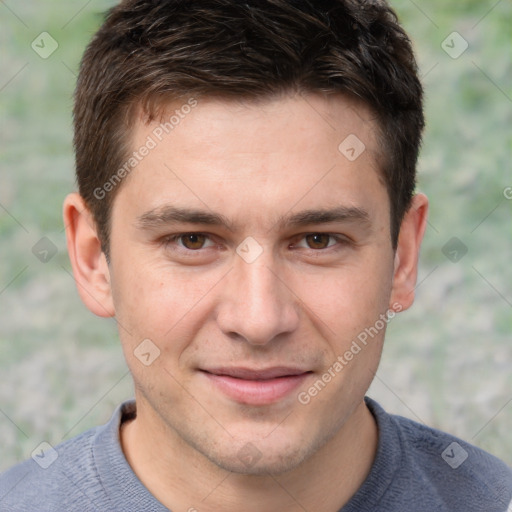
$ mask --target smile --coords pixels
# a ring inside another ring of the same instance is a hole
[[[279,367],[262,370],[257,370],[242,368],[224,368],[205,370],[201,370],[213,385],[229,398],[240,403],[255,405],[265,405],[277,402],[285,398],[301,385],[311,372],[303,370]]]

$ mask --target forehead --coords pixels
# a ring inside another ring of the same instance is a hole
[[[280,132],[277,138],[272,136],[286,124],[295,130],[293,136],[299,145],[306,139],[313,143],[317,136],[324,138],[328,135],[337,149],[343,151],[345,147],[339,148],[336,142],[351,134],[365,141],[366,151],[377,160],[379,159],[379,125],[371,109],[362,101],[341,93],[332,93],[323,95],[318,93],[284,93],[279,96],[246,99],[240,98],[229,99],[221,97],[183,98],[162,105],[148,115],[139,108],[134,117],[136,121],[132,132],[135,137],[135,143],[142,142],[141,137],[150,132],[157,142],[170,141],[186,129],[186,134],[201,138],[203,144],[214,142],[211,148],[228,149],[230,142],[239,146],[241,141],[238,137],[225,137],[220,147],[217,140],[230,130],[237,133],[242,126],[246,135],[251,135],[250,127],[253,126],[253,136],[243,142],[249,150],[252,142],[258,144],[268,135],[266,142],[269,152],[276,148],[287,149],[282,143],[290,132]],[[266,128],[260,132],[261,123],[265,123]],[[297,137],[301,131],[304,137]]]
[[[153,208],[171,202],[184,204],[179,206],[222,207],[226,214],[241,215],[240,204],[258,205],[263,213],[281,215],[283,209],[291,210],[300,203],[303,208],[316,208],[320,202],[329,207],[336,207],[340,201],[346,206],[355,206],[374,190],[386,188],[380,178],[379,161],[378,126],[370,110],[362,104],[340,95],[321,96],[297,94],[256,101],[227,100],[216,98],[190,98],[168,104],[159,119],[148,122],[139,114],[132,132],[131,148],[135,165],[122,188],[132,201]]]

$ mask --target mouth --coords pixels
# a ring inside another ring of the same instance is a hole
[[[215,387],[230,399],[240,403],[254,405],[265,405],[275,403],[289,396],[312,372],[304,369],[285,367],[275,367],[263,369],[254,369],[237,367],[229,368],[212,368],[200,370]]]

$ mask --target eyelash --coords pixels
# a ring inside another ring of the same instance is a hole
[[[172,235],[165,236],[162,240],[162,244],[167,250],[170,245],[174,245],[178,246],[180,250],[190,253],[198,252],[204,249],[203,247],[199,249],[193,250],[194,249],[189,249],[179,244],[180,239],[188,235],[204,236],[208,241],[212,242],[213,247],[212,237],[210,235],[200,232],[183,232],[185,233],[180,233]],[[208,248],[212,246],[207,247]]]
[[[321,232],[311,232],[298,235],[294,238],[295,241],[288,245],[289,248],[296,249],[308,249],[314,252],[320,252],[329,250],[333,250],[342,246],[353,244],[353,241],[343,235]],[[215,246],[215,242],[212,240],[212,236],[201,232],[185,232],[166,236],[162,240],[162,244],[167,249],[172,243],[179,247],[179,250],[186,252],[190,255]],[[328,247],[318,249],[314,249],[310,247],[297,247],[298,243],[306,240],[307,237],[312,235],[329,236],[330,238]],[[208,242],[212,242],[209,246],[196,249],[190,249],[179,243],[182,238],[189,235],[204,236]],[[332,240],[334,243],[330,244]]]
[[[344,236],[330,233],[318,232],[313,232],[304,234],[297,238],[299,242],[306,241],[307,237],[316,235],[323,236],[328,236],[330,239],[326,248],[319,248],[315,249],[311,247],[300,247],[303,249],[308,249],[317,252],[325,251],[329,249],[333,250],[340,246],[347,245],[350,241]],[[290,244],[293,246],[297,246],[296,242],[295,244]]]

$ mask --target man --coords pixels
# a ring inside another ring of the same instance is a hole
[[[83,57],[75,98],[75,148],[79,192],[65,199],[64,214],[70,256],[81,299],[94,314],[116,318],[123,350],[135,384],[135,401],[122,404],[107,426],[98,427],[56,447],[51,463],[40,465],[29,459],[2,476],[1,510],[160,511],[218,512],[231,511],[470,511],[505,512],[512,507],[512,471],[494,457],[450,435],[386,413],[365,394],[378,367],[387,321],[413,303],[418,256],[427,216],[427,197],[414,193],[416,161],[423,127],[422,92],[410,43],[387,4],[378,1],[200,0],[193,2],[126,0],[112,10]],[[372,328],[372,339],[360,336]]]

